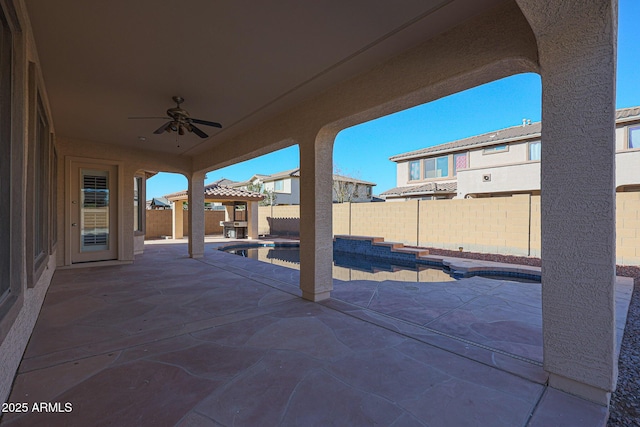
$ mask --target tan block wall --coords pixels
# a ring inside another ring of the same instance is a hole
[[[519,195],[518,196],[481,199],[465,199],[421,201],[419,232],[420,238],[419,246],[430,246],[456,250],[463,246],[465,251],[471,251],[521,255],[527,255],[529,242],[529,195]]]
[[[616,260],[617,264],[632,265],[640,265],[640,192],[629,192],[625,193],[617,193],[616,206]]]
[[[352,204],[351,209],[351,235],[374,236],[379,236],[384,237],[387,241],[403,243],[409,245],[416,245],[418,233],[417,230],[418,208],[418,201],[405,201],[407,202],[389,203],[364,203]]]
[[[146,210],[146,227],[145,238],[147,239],[158,238],[162,236],[172,236],[172,210]]]
[[[530,236],[530,256],[539,257],[541,256],[541,202],[539,194],[538,196],[531,196],[531,204],[530,209],[531,213]]]
[[[342,203],[340,204],[333,204],[332,215],[333,219],[332,221],[333,231],[333,235],[350,235],[351,209],[352,203]]]
[[[205,211],[205,235],[223,235],[223,228],[220,224],[220,221],[224,221],[225,217],[224,211]]]
[[[270,231],[270,227],[267,218],[272,216],[271,212],[272,208],[271,206],[258,206],[258,235],[267,235],[271,234]]]
[[[289,219],[300,219],[300,205],[278,205],[276,206],[259,206],[258,211],[258,233],[261,235],[267,235],[272,234],[271,231],[268,218]]]
[[[541,257],[541,203],[540,196],[517,195],[508,197],[379,203],[333,204],[333,235],[359,235],[383,237],[386,241],[456,250],[462,247],[467,251]],[[640,192],[617,193],[616,228],[617,263],[625,265],[640,265]],[[299,213],[299,206],[274,206],[273,218],[295,218]],[[260,234],[270,234],[267,220],[271,207],[260,207]],[[147,228],[151,227],[148,218]],[[416,234],[419,239],[416,243]]]
[[[275,218],[300,218],[300,205],[279,205],[277,206],[273,206],[273,212],[272,216]]]
[[[172,236],[172,210],[146,210],[146,228],[145,239],[151,239],[158,238],[162,236]],[[224,220],[224,211],[205,211],[205,235],[215,235],[222,234],[223,230],[219,223]],[[188,234],[189,224],[188,216],[185,211],[183,218],[183,223],[185,236]]]

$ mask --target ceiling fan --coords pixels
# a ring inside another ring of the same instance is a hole
[[[202,138],[207,138],[209,135],[194,125],[196,124],[209,126],[219,128],[223,128],[220,123],[193,118],[191,118],[188,112],[179,106],[184,102],[184,98],[177,96],[173,96],[172,98],[175,103],[176,101],[176,107],[170,108],[166,111],[167,117],[129,117],[129,119],[163,119],[170,120],[153,132],[155,134],[161,134],[165,132],[176,132],[180,135],[184,135],[185,131],[194,133]]]

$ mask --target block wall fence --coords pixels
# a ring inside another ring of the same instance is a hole
[[[165,236],[172,236],[172,210],[168,209],[166,210],[146,210],[146,226],[145,239],[156,239]],[[221,235],[223,232],[223,227],[219,225],[220,221],[224,221],[225,217],[225,212],[221,211],[205,211],[205,235]],[[189,228],[189,219],[186,211],[183,216],[183,229],[186,236]]]
[[[466,251],[540,257],[541,239],[540,196],[515,195],[511,197],[488,198],[372,203],[346,203],[333,205],[333,234],[382,237],[387,241],[419,246],[458,250],[461,246]],[[640,192],[617,192],[616,223],[617,263],[623,265],[640,265]],[[299,206],[268,206],[259,208],[259,235],[271,234],[269,222],[274,223],[273,219],[299,219]]]

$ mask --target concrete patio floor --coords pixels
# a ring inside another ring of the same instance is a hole
[[[261,426],[290,425],[313,426],[339,425],[426,426],[603,426],[607,416],[606,408],[544,386],[547,378],[542,366],[542,346],[540,285],[488,279],[479,277],[444,283],[335,281],[332,300],[314,304],[299,298],[298,271],[213,250],[217,243],[207,243],[204,259],[188,259],[186,244],[169,241],[146,245],[145,252],[130,265],[57,270],[17,375],[9,402],[28,402],[30,410],[27,414],[5,413],[1,426],[67,425],[72,426]],[[620,277],[615,291],[620,341],[633,283]],[[61,413],[33,412],[33,402],[60,402]]]

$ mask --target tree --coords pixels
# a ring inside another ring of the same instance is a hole
[[[276,201],[276,194],[272,191],[267,190],[261,183],[252,183],[247,186],[247,190],[253,192],[260,193],[266,197],[261,201],[259,203],[260,206],[270,206],[275,205]]]
[[[352,202],[354,199],[358,198],[361,186],[358,183],[354,182],[354,178],[347,176],[345,172],[341,170],[341,168],[334,164],[333,181],[333,192],[334,200],[338,203]]]

